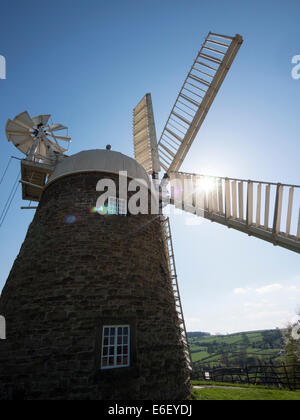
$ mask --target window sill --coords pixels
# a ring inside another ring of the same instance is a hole
[[[97,382],[101,382],[101,380],[105,380],[106,382],[109,378],[113,379],[116,378],[121,379],[119,378],[124,378],[124,380],[128,379],[129,376],[133,378],[139,376],[139,369],[135,366],[131,366],[129,367],[117,368],[109,369],[105,369],[101,370],[101,369],[96,373],[95,378]]]

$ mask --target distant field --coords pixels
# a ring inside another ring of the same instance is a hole
[[[277,330],[268,330],[266,331],[260,331],[241,333],[222,336],[211,336],[209,335],[201,337],[191,336],[193,333],[189,333],[190,348],[193,362],[197,362],[211,367],[218,365],[226,366],[241,365],[242,363],[253,364],[263,362],[268,363],[271,361],[274,363],[280,363],[284,361],[284,357],[281,353],[284,347],[281,331]]]

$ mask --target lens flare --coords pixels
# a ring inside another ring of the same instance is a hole
[[[65,218],[65,223],[70,224],[71,224],[75,223],[77,219],[76,220],[76,216],[72,215],[70,215]]]
[[[208,193],[209,192],[213,191],[215,187],[215,184],[213,179],[209,177],[205,177],[201,179],[200,184],[200,189],[203,190]]]
[[[102,206],[98,207],[94,207],[90,209],[90,213],[93,214],[97,214],[95,213],[102,214],[103,214],[105,210],[106,209]]]

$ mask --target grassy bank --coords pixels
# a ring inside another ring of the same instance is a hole
[[[193,382],[194,387],[197,386],[205,386],[208,388],[198,389],[194,388],[192,399],[195,400],[231,400],[235,401],[242,400],[250,400],[254,401],[261,400],[275,401],[282,400],[300,400],[300,391],[294,392],[285,390],[271,389],[263,387],[249,386],[235,385],[222,383],[216,384],[211,384],[199,382]]]

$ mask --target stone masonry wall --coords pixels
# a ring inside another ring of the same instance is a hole
[[[71,175],[50,184],[44,192],[38,209],[2,293],[0,301],[0,314],[5,316],[7,324],[7,341],[0,340],[0,399],[184,399],[190,396],[190,382],[180,338],[180,333],[172,290],[169,282],[167,261],[165,256],[160,219],[151,215],[125,216],[103,216],[89,212],[95,205],[99,195],[96,191],[97,181],[108,174],[85,173]],[[108,324],[130,323],[132,331],[132,365],[128,368],[100,371],[101,338],[102,326]],[[108,175],[117,181],[117,175]]]

